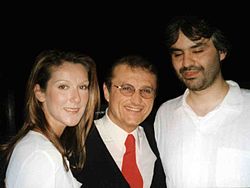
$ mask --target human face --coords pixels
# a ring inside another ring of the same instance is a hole
[[[66,126],[75,126],[79,122],[82,117],[89,97],[88,86],[89,85],[88,74],[85,68],[80,64],[76,64],[65,62],[61,66],[57,67],[53,67],[51,70],[51,77],[47,84],[46,92],[41,91],[39,85],[36,85],[35,90],[36,96],[42,104],[43,110],[46,118],[53,130],[60,136]]]
[[[171,54],[172,62],[174,68],[180,80],[184,82],[187,87],[191,90],[196,91],[204,90],[210,86],[219,79],[222,79],[220,67],[220,61],[224,59],[226,55],[224,52],[219,52],[215,47],[211,39],[207,39],[203,38],[197,41],[192,41],[188,38],[180,31],[179,37],[175,44],[173,44],[171,48],[172,52]]]
[[[109,118],[117,125],[123,129],[127,132],[131,132],[143,121],[144,121],[151,111],[154,103],[155,96],[151,98],[147,99],[143,98],[139,93],[139,89],[146,87],[150,87],[156,90],[156,76],[140,68],[134,68],[132,69],[126,65],[118,65],[114,70],[113,74],[112,85],[109,92],[104,84],[104,94],[106,99],[109,103],[108,114]],[[134,86],[136,90],[132,96],[125,96],[121,93],[117,87],[114,87],[114,85],[121,85],[124,84],[129,84]]]

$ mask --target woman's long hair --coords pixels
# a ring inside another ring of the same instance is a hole
[[[99,109],[100,101],[100,94],[96,70],[96,66],[94,60],[88,56],[77,52],[68,52],[57,50],[50,50],[42,52],[38,55],[30,75],[27,83],[26,94],[25,119],[23,126],[18,132],[7,144],[1,145],[1,151],[4,155],[7,164],[14,149],[19,140],[23,138],[30,130],[37,130],[47,137],[58,150],[61,153],[65,168],[68,172],[69,168],[65,159],[66,158],[72,157],[72,168],[76,169],[80,169],[83,167],[85,159],[86,159],[85,144],[86,137],[93,123],[95,111]],[[45,117],[42,107],[42,103],[38,101],[35,95],[34,90],[35,85],[38,84],[43,91],[46,91],[48,81],[50,80],[53,69],[61,66],[64,62],[76,64],[82,64],[87,71],[89,82],[89,98],[83,115],[77,126],[71,127],[66,127],[60,138],[55,134]]]

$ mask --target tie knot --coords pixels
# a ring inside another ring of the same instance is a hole
[[[131,151],[135,150],[135,139],[133,135],[131,134],[129,134],[126,139],[125,143],[126,149],[126,151]]]

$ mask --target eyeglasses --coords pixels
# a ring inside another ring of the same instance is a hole
[[[114,85],[113,86],[119,89],[121,94],[125,96],[131,96],[135,93],[136,89],[132,85],[128,84],[124,84],[120,86]],[[139,89],[139,92],[140,96],[146,99],[153,98],[155,95],[155,90],[153,88],[149,87],[146,87]]]

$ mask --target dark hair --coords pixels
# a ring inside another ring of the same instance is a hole
[[[140,68],[147,71],[152,74],[155,75],[157,84],[158,82],[158,72],[155,66],[151,63],[145,58],[141,56],[137,55],[130,55],[123,57],[115,61],[111,67],[108,71],[105,78],[105,83],[108,89],[109,90],[110,90],[112,83],[113,76],[114,70],[117,66],[122,65],[126,65],[132,68]]]
[[[26,107],[24,124],[15,137],[12,138],[9,143],[1,146],[1,150],[5,153],[7,163],[8,162],[16,144],[31,130],[38,130],[49,139],[62,155],[62,159],[66,170],[69,169],[64,157],[72,157],[78,160],[74,160],[75,164],[71,165],[77,169],[82,168],[86,157],[85,150],[85,140],[94,119],[94,111],[99,108],[100,98],[98,82],[97,83],[96,66],[94,60],[88,56],[85,55],[78,52],[68,52],[57,50],[48,50],[40,53],[37,57],[32,69],[27,83],[26,94]],[[45,117],[44,113],[42,109],[42,104],[37,99],[34,92],[34,88],[36,84],[39,84],[41,90],[46,91],[48,81],[50,80],[53,68],[61,66],[64,62],[83,65],[87,72],[90,85],[89,86],[89,99],[83,116],[77,126],[71,127],[66,127],[66,128],[60,138],[53,131]]]
[[[228,54],[230,52],[231,46],[225,35],[223,34],[221,30],[216,27],[211,25],[203,18],[199,18],[195,16],[177,16],[170,20],[170,21],[166,29],[166,45],[169,50],[173,44],[178,40],[180,30],[187,37],[191,40],[194,41],[199,40],[202,38],[212,39],[213,42],[215,47],[218,51],[224,52]]]

